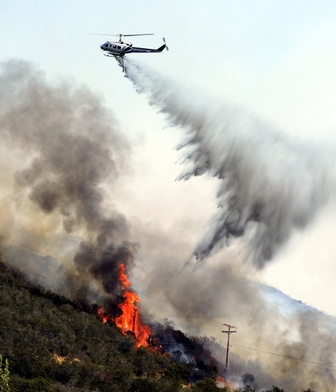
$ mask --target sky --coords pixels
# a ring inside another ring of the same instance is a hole
[[[152,36],[132,37],[133,45],[158,48],[165,36],[169,50],[161,54],[135,54],[132,59],[191,92],[189,96],[192,107],[193,90],[202,97],[205,111],[223,101],[245,110],[293,143],[308,156],[317,164],[334,150],[336,142],[336,77],[334,72],[336,65],[336,4],[332,1],[294,0],[176,1],[72,1],[45,2],[40,0],[14,1],[2,0],[0,7],[0,62],[10,59],[21,59],[32,63],[45,74],[48,80],[66,80],[86,86],[100,97],[116,118],[131,147],[128,172],[129,179],[117,193],[118,205],[126,215],[140,221],[149,231],[159,229],[173,236],[171,246],[179,246],[179,235],[171,232],[184,232],[183,242],[187,244],[182,257],[187,258],[217,210],[218,182],[209,176],[196,177],[184,182],[175,180],[185,168],[178,162],[182,154],[175,148],[183,139],[180,127],[167,124],[166,117],[155,104],[149,105],[146,94],[137,94],[138,80],[133,85],[124,75],[114,59],[104,57],[99,48],[109,34],[156,33]],[[331,185],[325,202],[314,212],[305,227],[293,229],[286,240],[277,249],[271,260],[260,270],[247,272],[251,278],[279,289],[290,296],[336,317],[335,293],[336,215],[334,189]],[[221,252],[211,262],[203,264],[203,268],[217,268]],[[294,165],[287,168],[287,157],[285,153],[279,171],[296,170]],[[330,163],[320,175],[332,176],[334,168]],[[148,260],[140,269],[144,274],[152,268]],[[249,154],[259,154],[265,151],[257,146]],[[298,181],[300,181],[300,159],[297,163]],[[255,139],[263,144],[263,133]]]

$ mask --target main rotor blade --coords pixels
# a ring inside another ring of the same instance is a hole
[[[141,36],[150,35],[154,35],[154,33],[143,33],[141,34],[121,34],[121,35],[126,37],[127,36]]]
[[[96,33],[86,33],[90,35],[94,35],[109,36],[120,36],[120,34],[110,34]]]
[[[133,34],[111,34],[95,33],[86,33],[90,35],[94,35],[111,36],[117,36],[121,37],[134,36],[141,36],[150,35],[154,35],[154,33],[149,33]]]

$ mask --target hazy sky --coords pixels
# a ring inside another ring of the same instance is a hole
[[[98,46],[107,38],[86,33],[155,33],[154,37],[134,37],[133,44],[154,47],[160,46],[164,35],[170,50],[160,55],[133,55],[140,61],[185,86],[194,86],[204,92],[205,97],[231,101],[246,108],[299,142],[308,143],[322,150],[336,143],[336,76],[336,5],[335,1],[295,0],[174,1],[59,1],[55,2],[3,0],[0,5],[0,60],[13,58],[24,59],[37,65],[50,78],[67,78],[86,85],[104,98],[106,106],[110,107],[133,146],[134,176],[127,190],[131,201],[121,201],[126,211],[144,221],[158,223],[165,229],[184,224],[182,217],[193,223],[190,238],[199,238],[201,228],[211,216],[216,206],[214,182],[195,178],[185,183],[174,181],[181,171],[181,166],[175,163],[179,156],[174,149],[179,140],[178,129],[164,129],[166,121],[149,106],[144,96],[137,95],[131,84],[123,75],[115,60],[103,56]],[[331,200],[304,231],[295,233],[258,278],[307,303],[336,316],[335,293],[336,259],[336,200]],[[202,206],[195,215],[191,203]]]

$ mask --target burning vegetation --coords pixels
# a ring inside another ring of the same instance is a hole
[[[118,278],[121,285],[122,295],[123,301],[117,305],[121,311],[121,315],[117,317],[111,317],[105,312],[103,308],[98,308],[98,314],[102,321],[105,322],[110,321],[116,324],[116,325],[124,335],[131,333],[135,336],[137,347],[148,347],[148,341],[151,335],[150,329],[142,323],[138,308],[136,304],[140,302],[140,299],[137,294],[129,289],[131,283],[128,278],[125,265],[121,263],[119,265],[119,271]]]
[[[133,339],[120,333],[112,322],[103,323],[93,316],[95,307],[75,302],[27,282],[22,274],[0,262],[0,291],[1,309],[0,328],[2,332],[0,337],[1,355],[9,360],[10,386],[12,391],[26,391],[83,390],[131,392],[137,390],[159,392],[179,392],[183,385],[187,385],[195,378],[196,368],[173,360],[166,355],[143,348],[136,348]]]

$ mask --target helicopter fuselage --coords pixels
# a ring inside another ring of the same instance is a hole
[[[114,42],[107,41],[99,47],[109,56],[113,56],[122,57],[126,54],[131,53],[152,53],[161,52],[166,48],[166,44],[165,43],[160,47],[156,49],[151,48],[135,47],[131,44],[122,41]]]

